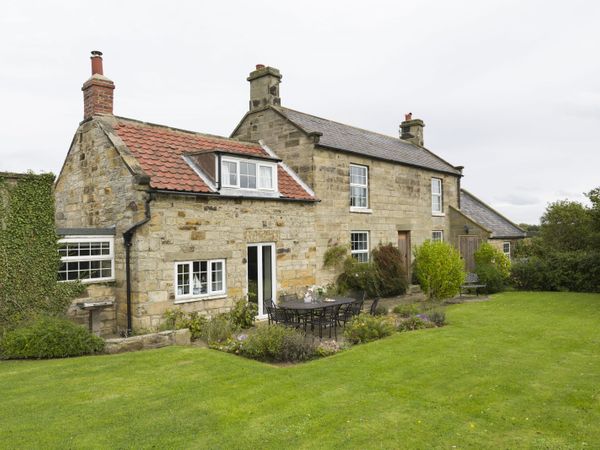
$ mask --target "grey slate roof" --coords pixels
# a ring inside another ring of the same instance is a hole
[[[362,155],[425,168],[431,170],[460,175],[460,171],[450,164],[432,153],[426,149],[417,146],[407,141],[354,127],[282,107],[275,108],[293,123],[308,133],[314,132],[321,133],[318,145],[355,153]]]
[[[461,189],[460,196],[461,211],[466,215],[487,228],[492,231],[491,238],[524,238],[527,234],[516,225],[486,204],[464,189]]]

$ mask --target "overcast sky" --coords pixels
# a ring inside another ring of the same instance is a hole
[[[246,77],[257,62],[279,68],[283,74],[281,97],[283,106],[394,136],[405,112],[425,120],[425,145],[453,165],[465,165],[463,186],[517,222],[537,223],[548,202],[566,198],[583,201],[583,194],[600,184],[600,2],[590,1],[334,1],[159,1],[35,2],[23,0],[3,3],[0,24],[0,171],[59,171],[83,112],[81,86],[90,74],[89,50],[104,51],[104,73],[115,82],[115,114],[196,131],[228,136],[247,110],[249,89]]]

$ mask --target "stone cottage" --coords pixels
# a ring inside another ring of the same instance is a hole
[[[264,317],[263,305],[285,292],[302,292],[309,286],[331,282],[335,274],[323,268],[323,254],[335,244],[349,245],[353,257],[366,262],[376,244],[392,242],[400,248],[410,271],[412,248],[428,239],[449,241],[460,248],[466,261],[479,244],[491,237],[494,231],[463,211],[461,189],[462,168],[449,163],[425,148],[423,134],[424,123],[408,114],[400,125],[398,138],[382,135],[283,107],[279,95],[280,71],[259,65],[250,75],[250,108],[229,138],[182,130],[113,115],[114,83],[103,74],[101,52],[92,52],[92,76],[83,84],[84,118],[77,130],[55,186],[56,223],[62,238],[60,280],[82,279],[88,286],[85,296],[74,304],[71,313],[83,321],[90,317],[94,330],[105,335],[160,326],[165,310],[175,307],[211,314],[228,310],[236,299],[247,299],[258,304],[259,317]]]
[[[56,223],[62,238],[60,280],[83,279],[88,285],[86,296],[74,303],[72,314],[87,320],[87,308],[101,308],[91,315],[94,331],[110,335],[129,329],[143,330],[158,326],[166,309],[179,306],[188,311],[203,311],[210,314],[227,310],[236,299],[247,298],[258,303],[260,316],[264,316],[263,301],[274,299],[281,290],[300,290],[315,283],[316,253],[314,209],[317,199],[313,192],[284,161],[265,144],[251,143],[127,119],[113,115],[113,82],[103,75],[102,54],[96,51],[92,56],[92,77],[83,84],[84,118],[76,132],[55,186]]]

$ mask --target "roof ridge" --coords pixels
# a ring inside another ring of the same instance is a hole
[[[158,127],[165,128],[172,131],[186,133],[191,134],[197,136],[205,136],[209,138],[221,140],[229,142],[234,142],[248,147],[257,148],[261,148],[261,146],[255,143],[237,140],[230,137],[226,137],[207,133],[178,128],[167,125],[148,122],[121,116],[113,116],[115,119],[128,121],[143,125],[154,127]]]
[[[526,233],[526,231],[524,230],[505,216],[492,207],[470,192],[463,188],[459,189],[466,194],[470,196],[477,201],[482,204],[489,209],[505,220],[519,230],[524,233]]]
[[[378,132],[355,126],[318,116],[282,106],[270,106],[285,115],[285,111],[279,111],[282,110],[288,110],[296,113],[301,114],[337,124],[342,126],[352,128],[364,132],[380,136],[397,141],[398,141],[411,147],[415,150],[421,149],[428,153],[432,156],[456,171],[459,175],[463,174],[452,164],[424,146],[419,146],[407,140],[401,139],[401,138]],[[305,128],[296,123],[299,128],[303,129]],[[289,120],[295,123],[291,118],[286,115]],[[309,132],[312,130],[303,130]]]

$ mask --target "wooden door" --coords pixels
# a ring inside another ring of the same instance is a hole
[[[411,244],[410,231],[398,231],[398,248],[400,252],[403,257],[403,262],[409,284],[411,281]]]
[[[477,250],[480,244],[480,239],[478,236],[468,235],[459,236],[459,252],[465,263],[465,270],[468,272],[474,272],[475,268],[474,254]]]

